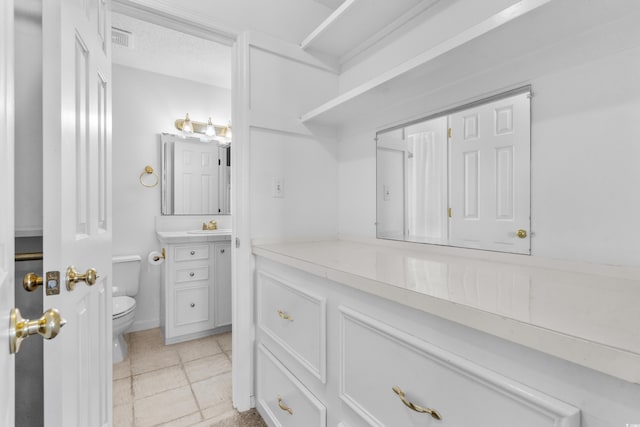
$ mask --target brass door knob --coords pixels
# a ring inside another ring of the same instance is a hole
[[[89,268],[85,274],[81,274],[76,270],[74,266],[69,266],[66,271],[66,286],[69,291],[73,291],[77,282],[84,281],[87,285],[91,286],[95,284],[98,277],[97,272],[94,268]]]
[[[527,233],[526,230],[522,229],[519,229],[516,234],[518,238],[519,238],[523,239],[527,237]]]
[[[60,315],[57,309],[49,309],[37,320],[23,319],[18,308],[13,308],[10,313],[10,327],[9,331],[10,345],[10,353],[13,354],[17,353],[23,340],[30,335],[38,334],[47,339],[55,338],[66,322]]]
[[[38,276],[35,272],[30,272],[25,275],[23,279],[23,287],[26,291],[31,292],[36,291],[37,287],[43,285],[44,281],[42,276]]]

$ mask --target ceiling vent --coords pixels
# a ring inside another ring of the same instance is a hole
[[[124,30],[118,28],[112,27],[112,43],[115,45],[131,49],[133,48],[133,35],[131,32]]]

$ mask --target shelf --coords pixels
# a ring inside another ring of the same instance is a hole
[[[371,45],[421,12],[439,0],[346,0],[301,43],[301,47],[306,50],[311,50],[342,59],[352,56],[355,51],[359,51]]]
[[[497,83],[493,90],[524,83],[539,75],[594,55],[603,55],[610,51],[638,44],[640,33],[635,23],[640,18],[640,4],[631,0],[621,0],[613,2],[585,2],[581,0],[523,0],[444,42],[315,108],[302,116],[301,121],[304,125],[343,126],[354,120],[383,115],[383,111],[479,75],[486,75],[490,71],[495,73],[490,80]]]

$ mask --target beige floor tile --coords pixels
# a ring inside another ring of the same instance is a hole
[[[134,399],[139,399],[153,395],[168,390],[188,385],[187,378],[184,371],[180,365],[176,365],[171,367],[150,372],[139,375],[133,376],[133,393]]]
[[[190,427],[202,421],[202,417],[199,411],[189,415],[167,423],[161,424],[162,427]]]
[[[191,387],[192,387],[201,410],[223,404],[230,404],[231,400],[231,373],[225,373],[200,382],[192,383]]]
[[[136,375],[180,364],[180,359],[177,351],[169,347],[163,347],[155,349],[150,349],[146,352],[132,353],[131,356],[131,370],[133,375]]]
[[[137,427],[153,426],[159,424],[179,419],[198,411],[198,407],[189,386],[166,391],[134,402],[134,408],[135,422]]]
[[[183,363],[205,357],[221,353],[222,350],[214,337],[207,337],[199,339],[185,342],[173,345],[171,347],[177,350]]]
[[[208,408],[202,409],[202,413],[205,420],[210,423],[214,424],[222,420],[235,416],[237,412],[233,407],[231,400],[224,400]]]
[[[130,338],[129,349],[130,353],[146,352],[150,349],[157,349],[165,346],[161,330],[158,328],[131,333]]]
[[[133,407],[132,403],[128,403],[121,405],[115,406],[113,410],[113,427],[134,427],[133,416]]]
[[[116,380],[125,378],[131,376],[131,362],[129,356],[121,362],[113,365],[113,379]]]
[[[189,362],[184,363],[184,368],[189,381],[193,383],[228,372],[231,372],[231,363],[226,355],[222,353],[215,355],[206,357]]]
[[[113,381],[113,407],[120,405],[132,402],[131,381],[131,376],[126,378]]]
[[[231,331],[226,333],[215,336],[218,343],[224,352],[233,350],[232,349],[232,335]]]
[[[232,360],[232,351],[226,351],[225,353],[229,359],[231,362]]]

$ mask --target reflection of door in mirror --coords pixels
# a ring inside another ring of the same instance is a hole
[[[162,146],[162,215],[225,215],[230,214],[230,161],[231,150],[230,146],[221,146],[214,140],[203,141],[195,137],[186,138],[170,134],[161,134]]]
[[[213,212],[218,212],[218,148],[216,144],[197,142],[182,142],[174,144],[174,187],[173,191],[174,197],[174,214],[207,214]]]
[[[381,132],[377,135],[377,238],[448,245],[528,254],[530,250],[530,104],[528,92],[478,103],[403,127]]]
[[[520,228],[529,234],[530,212],[530,104],[528,92],[458,112],[450,116],[451,137],[450,144],[451,207],[452,215],[450,222],[450,244],[460,246],[528,254],[530,249],[529,236],[519,237],[517,232]]]

